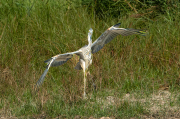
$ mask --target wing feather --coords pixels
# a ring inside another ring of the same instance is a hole
[[[72,58],[74,54],[80,54],[80,52],[78,51],[74,51],[76,52],[73,52],[62,54],[57,55],[45,61],[45,63],[47,63],[46,69],[45,70],[39,79],[36,84],[35,88],[36,92],[37,90],[41,85],[43,82],[48,71],[51,66],[52,66],[52,67],[61,65],[65,63],[70,59]]]
[[[65,63],[74,56],[72,55],[74,54],[68,53],[64,54],[60,54],[53,57],[49,59],[47,59],[51,61],[54,57],[56,59],[53,61],[51,65],[52,67],[59,66]],[[46,61],[45,60],[45,62],[46,62]]]
[[[46,75],[49,69],[50,68],[46,68],[45,70],[37,82],[35,86],[35,91],[37,91],[39,87],[40,87],[43,82]]]
[[[132,29],[120,28],[116,28],[121,24],[119,23],[109,28],[97,39],[93,43],[91,47],[92,52],[93,54],[97,52],[104,47],[104,45],[108,43],[112,40],[117,36],[119,35],[126,36],[134,34],[145,35],[145,32],[141,30],[137,29]]]

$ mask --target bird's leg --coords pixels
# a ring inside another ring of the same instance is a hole
[[[96,90],[96,85],[93,79],[94,78],[91,78],[93,87],[94,87],[94,90]],[[90,76],[90,72],[88,70],[87,74]]]
[[[84,76],[84,92],[83,97],[85,100],[86,96],[85,90],[86,86],[86,72],[83,68]]]
[[[80,59],[80,64],[83,70],[84,76],[84,92],[83,97],[85,100],[86,96],[85,90],[86,86],[86,71],[85,67],[86,69],[85,65],[85,61]]]

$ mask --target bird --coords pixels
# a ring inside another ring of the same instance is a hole
[[[84,87],[83,98],[86,98],[86,90],[85,92],[86,84],[86,80],[88,67],[92,64],[92,55],[102,49],[103,47],[117,36],[120,35],[124,36],[128,36],[133,34],[137,34],[142,35],[144,36],[146,32],[140,29],[119,28],[121,22],[110,27],[100,36],[92,43],[92,39],[93,29],[91,28],[89,29],[88,36],[88,45],[83,46],[83,47],[76,51],[67,53],[61,54],[56,55],[45,61],[43,62],[47,63],[46,69],[45,70],[39,79],[36,84],[35,89],[36,90],[40,87],[43,82],[48,71],[50,67],[60,66],[61,65],[65,63],[69,60],[75,55],[79,56],[79,62],[76,64],[75,69],[78,70],[83,70],[84,76]]]

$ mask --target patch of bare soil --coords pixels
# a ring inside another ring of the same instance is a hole
[[[122,97],[121,98],[113,96],[108,96],[105,98],[97,98],[96,101],[102,104],[102,108],[105,108],[109,106],[115,106],[120,105],[125,101],[134,104],[132,103],[137,102],[141,103],[144,108],[148,113],[149,114],[139,116],[143,119],[154,119],[158,118],[169,119],[180,119],[180,106],[179,108],[180,103],[178,98],[176,98],[180,96],[180,94],[174,94],[170,92],[167,90],[160,90],[156,93],[152,94],[148,97],[141,97],[135,94],[126,94]],[[33,118],[42,119],[50,118],[46,115],[44,114],[40,114],[42,115],[33,116]],[[96,119],[98,118],[90,117],[86,117],[77,115],[76,117],[75,115],[75,119]],[[102,117],[99,119],[115,119],[115,117]],[[67,117],[65,116],[59,116],[55,118],[58,119],[63,119]],[[8,117],[0,116],[0,119],[4,119]],[[9,119],[16,119],[16,117],[9,117],[7,118]],[[2,114],[2,111],[0,111],[1,112],[0,115]],[[133,119],[135,117],[131,118]]]
[[[111,96],[106,97],[106,99],[100,99],[102,98],[96,99],[105,107],[111,105],[116,105],[121,103],[125,101],[127,101],[131,103],[136,102],[140,102],[144,108],[145,109],[149,112],[149,115],[142,115],[141,117],[146,119],[147,118],[151,119],[160,118],[174,118],[172,119],[180,118],[180,108],[178,103],[178,99],[177,98],[179,94],[171,94],[169,91],[165,90],[160,90],[155,94],[153,94],[147,98],[139,98],[141,97],[135,98],[134,94],[126,94],[122,97],[124,98],[119,98]]]

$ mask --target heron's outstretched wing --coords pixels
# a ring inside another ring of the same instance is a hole
[[[35,90],[37,90],[39,86],[43,83],[45,77],[50,67],[52,66],[52,67],[61,65],[65,63],[70,59],[72,58],[74,54],[78,54],[81,52],[79,51],[74,51],[76,52],[72,52],[63,54],[59,54],[45,61],[45,63],[47,63],[46,69],[45,70],[37,82],[35,88]]]
[[[91,47],[92,53],[96,53],[97,52],[104,47],[104,45],[108,43],[112,40],[118,35],[126,36],[130,35],[135,34],[145,35],[145,32],[141,30],[135,29],[134,29],[118,28],[120,24],[120,23],[117,24],[107,29],[99,38],[94,41]]]

